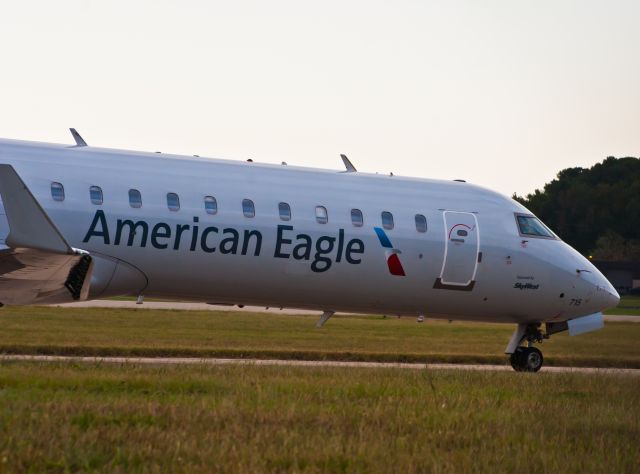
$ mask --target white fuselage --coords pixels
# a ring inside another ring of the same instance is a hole
[[[596,312],[613,304],[618,295],[595,267],[560,239],[522,236],[514,216],[530,213],[517,202],[489,190],[463,182],[450,182],[361,173],[350,173],[225,160],[2,140],[0,144],[0,163],[12,165],[71,246],[88,251],[96,259],[90,298],[130,294],[229,304],[241,304],[385,314],[426,314],[439,318],[508,322],[559,321]],[[104,199],[101,205],[90,201],[90,186],[100,187]],[[64,186],[64,200],[53,200],[52,182]],[[129,190],[140,191],[142,207],[130,206]],[[242,211],[244,199],[253,201],[255,217],[246,217]],[[169,210],[167,199],[169,192],[179,196],[179,210]],[[216,214],[205,209],[205,195],[216,198]],[[282,220],[278,203],[289,204],[291,220]],[[427,232],[416,229],[416,214],[427,218]],[[327,223],[319,223],[316,214],[318,205],[327,209]],[[382,212],[393,214],[393,228],[383,228]],[[361,211],[364,225],[356,226],[352,220],[352,208]]]

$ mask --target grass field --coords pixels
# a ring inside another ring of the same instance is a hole
[[[454,372],[372,369],[258,367],[155,367],[17,363],[0,363],[0,472],[301,472],[556,472],[636,472],[640,462],[637,440],[640,436],[640,395],[637,378],[567,374],[537,374]]]
[[[4,308],[0,313],[0,352],[37,354],[87,355],[192,356],[240,357],[385,361],[507,363],[503,351],[514,328],[510,325],[436,322],[432,320],[418,325],[413,318],[394,318],[346,316],[335,316],[320,330],[314,328],[316,318],[311,316],[217,312],[68,308],[25,307],[21,308]],[[541,346],[548,365],[640,367],[640,323],[608,323],[603,330],[571,338],[565,333],[555,335]]]
[[[640,296],[623,296],[620,301],[620,304],[615,308],[605,311],[605,314],[630,315],[640,316]]]
[[[98,364],[0,362],[0,472],[454,472],[636,472],[640,462],[637,440],[640,435],[640,376],[384,369],[251,366],[150,366]],[[258,313],[25,307],[0,310],[0,352],[80,355],[207,356],[350,360],[488,362],[507,363],[502,352],[514,328],[508,325],[435,322],[416,324],[415,319],[354,316],[334,317],[320,330],[314,328],[316,317]],[[600,331],[573,338],[560,333],[542,345],[548,364],[563,365],[640,367],[640,323],[609,323]]]

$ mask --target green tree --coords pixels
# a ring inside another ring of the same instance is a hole
[[[596,242],[595,247],[591,254],[592,257],[597,260],[603,260],[616,261],[625,260],[640,261],[640,239],[625,239],[618,234],[612,231],[607,231],[604,235],[600,236]]]

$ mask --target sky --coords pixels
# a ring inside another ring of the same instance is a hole
[[[508,194],[525,194],[543,186],[562,169],[575,166],[588,167],[610,156],[640,156],[640,2],[619,0],[349,1],[272,0],[268,1],[122,0],[0,1],[0,137],[72,144],[68,128],[76,127],[90,145],[276,163],[342,170],[339,154],[346,153],[359,171],[442,179],[463,179]]]

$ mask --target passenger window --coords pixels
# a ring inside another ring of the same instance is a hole
[[[416,214],[415,216],[415,220],[416,230],[421,233],[425,233],[427,230],[427,221],[425,216],[420,214]]]
[[[90,199],[92,203],[93,204],[98,205],[102,205],[103,203],[103,193],[101,188],[97,186],[91,186],[90,189]]]
[[[175,193],[168,193],[167,196],[167,205],[170,211],[178,211],[180,208],[179,196]]]
[[[65,197],[64,188],[62,184],[58,182],[52,182],[51,185],[51,193],[53,200],[58,201],[64,201]]]
[[[278,206],[279,208],[279,213],[280,219],[284,221],[288,221],[291,220],[291,210],[289,204],[284,202],[280,202]]]
[[[243,199],[242,203],[243,213],[245,217],[251,218],[255,217],[255,207],[253,201],[249,199]]]
[[[363,226],[363,214],[361,210],[357,209],[351,209],[351,219],[352,223],[354,226],[359,227]]]
[[[516,218],[520,234],[522,235],[549,238],[555,238],[552,232],[538,219],[534,216],[516,214]]]
[[[316,217],[316,221],[321,224],[326,224],[328,221],[328,216],[327,209],[323,206],[316,206],[315,211]]]
[[[140,191],[136,189],[130,189],[128,195],[129,193],[129,203],[132,208],[141,208],[142,206],[142,200]]]
[[[390,230],[394,228],[394,223],[393,216],[390,212],[385,211],[381,213],[382,223],[384,229]]]
[[[204,201],[205,209],[208,214],[212,214],[213,215],[217,213],[217,202],[214,196],[205,196]]]

